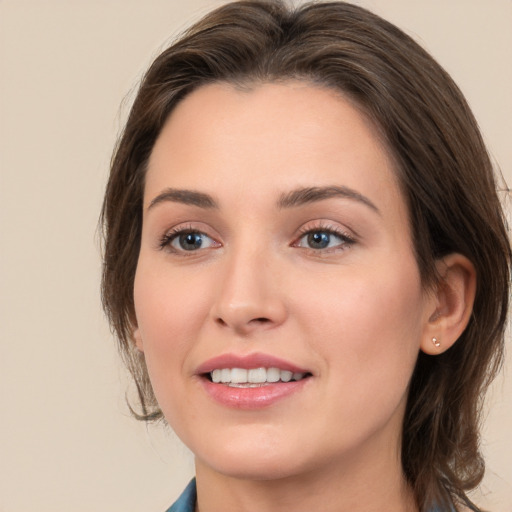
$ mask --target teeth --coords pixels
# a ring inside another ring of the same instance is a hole
[[[293,372],[289,371],[281,371],[280,374],[280,380],[284,382],[288,382],[291,380],[293,376]]]
[[[245,369],[233,368],[231,371],[231,383],[244,383],[248,382],[248,371]]]
[[[251,383],[262,383],[266,382],[267,378],[267,372],[265,368],[259,368],[255,369],[250,369],[248,372],[248,382]]]
[[[279,381],[280,377],[280,370],[277,368],[269,368],[267,371],[267,382],[269,382],[274,383]]]
[[[210,374],[212,382],[218,383],[228,384],[238,388],[242,384],[247,384],[247,387],[254,387],[259,384],[282,382],[288,382],[292,380],[298,381],[305,377],[305,373],[288,371],[277,368],[257,368],[255,369],[227,368],[213,370]]]

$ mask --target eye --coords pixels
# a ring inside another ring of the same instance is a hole
[[[305,232],[302,235],[294,245],[299,247],[316,250],[320,250],[340,248],[351,245],[355,242],[353,238],[336,230],[330,228],[328,229],[323,228],[321,229],[312,229]]]
[[[220,244],[203,232],[187,229],[183,230],[177,230],[166,234],[162,239],[160,245],[161,248],[167,248],[174,252],[191,252],[214,247],[218,247]]]

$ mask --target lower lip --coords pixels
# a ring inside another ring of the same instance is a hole
[[[303,387],[308,378],[297,381],[274,383],[267,384],[259,387],[243,388],[214,383],[205,378],[201,378],[203,386],[209,396],[218,403],[231,408],[247,410],[265,408],[287,397],[300,391]]]

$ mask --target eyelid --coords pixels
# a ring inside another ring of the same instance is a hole
[[[347,249],[353,245],[358,241],[358,236],[353,231],[330,220],[316,219],[305,223],[297,230],[290,245],[316,254],[337,252]],[[221,248],[223,244],[219,241],[220,237],[207,225],[201,222],[187,222],[178,224],[166,230],[158,239],[156,248],[159,250],[164,250],[180,256],[192,256],[203,252],[208,249]],[[303,237],[313,232],[326,232],[339,238],[342,242],[333,247],[316,248],[298,245]],[[212,240],[212,244],[206,247],[200,247],[195,250],[187,250],[174,247],[172,244],[178,236],[190,233],[202,235]]]
[[[183,223],[166,230],[163,235],[159,237],[157,249],[164,250],[182,256],[191,256],[209,249],[221,247],[222,244],[217,240],[217,237],[209,232],[211,230],[189,223]],[[204,247],[188,251],[184,249],[180,249],[173,246],[172,244],[179,236],[186,234],[195,234],[202,235],[213,241],[212,245],[208,247]]]
[[[311,221],[301,226],[294,238],[294,242],[290,245],[311,251],[314,253],[327,252],[331,252],[348,248],[357,242],[357,235],[347,229],[335,224],[330,221],[322,220],[314,220],[316,221]],[[325,232],[333,235],[341,239],[344,242],[334,247],[320,248],[316,248],[303,247],[298,245],[304,236],[316,232]]]

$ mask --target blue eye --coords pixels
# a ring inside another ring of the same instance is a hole
[[[161,241],[160,245],[161,249],[167,247],[176,252],[192,252],[207,248],[215,247],[219,244],[206,234],[198,231],[184,230],[179,231],[166,234]]]
[[[199,233],[183,233],[175,237],[171,244],[173,247],[188,251],[200,249],[203,244],[203,235]]]
[[[322,249],[326,248],[330,245],[331,241],[331,234],[324,232],[313,232],[306,235],[308,245],[312,248],[318,249]]]
[[[311,230],[302,235],[297,244],[298,247],[301,247],[318,250],[334,248],[352,244],[353,240],[347,236],[328,230]]]

